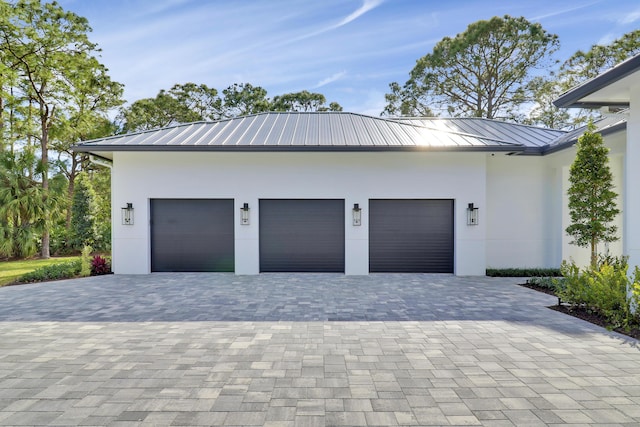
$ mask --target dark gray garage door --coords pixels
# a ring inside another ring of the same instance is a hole
[[[345,254],[344,243],[344,200],[279,200],[267,199],[260,201],[260,271],[265,272],[344,272],[344,258]]]
[[[151,269],[155,272],[234,272],[234,202],[230,199],[203,200],[198,199],[151,199]]]
[[[370,272],[408,272],[453,273],[454,244],[453,227],[453,200],[369,200],[369,238]]]

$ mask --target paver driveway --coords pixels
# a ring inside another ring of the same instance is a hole
[[[461,278],[444,275],[373,275],[361,278],[327,274],[266,274],[250,278],[225,274],[155,274],[147,276],[107,276],[44,284],[0,288],[0,425],[19,425],[461,425],[526,426],[576,423],[584,425],[640,425],[640,351],[636,341],[547,309],[556,299],[515,285],[515,279]]]

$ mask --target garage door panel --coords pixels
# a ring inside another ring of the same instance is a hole
[[[416,272],[453,273],[453,200],[370,200],[369,206],[370,238],[370,272]]]
[[[344,200],[299,200],[265,199],[260,201],[260,271],[265,272],[344,272]]]
[[[151,201],[151,235],[152,271],[193,272],[209,272],[234,271],[234,204],[232,199],[156,199]]]

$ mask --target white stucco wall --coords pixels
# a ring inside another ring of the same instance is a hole
[[[558,181],[555,171],[548,167],[546,158],[539,156],[506,156],[502,154],[489,154],[487,160],[487,238],[486,242],[487,258],[487,267],[499,268],[552,267],[559,265],[559,237],[556,232],[558,228],[553,214],[554,200],[551,190]]]
[[[569,169],[575,157],[576,146],[545,156],[509,156],[489,154],[487,160],[487,238],[486,243],[487,267],[502,268],[514,268],[537,267],[558,268],[563,260],[573,260],[584,267],[589,264],[590,255],[589,248],[582,248],[571,244],[572,238],[564,231],[570,224],[567,191],[569,187]],[[625,132],[605,136],[605,143],[610,150],[609,155],[615,190],[620,196],[617,201],[619,209],[623,210]],[[599,252],[618,256],[623,254],[623,216],[621,213],[614,222],[618,229],[619,240],[600,247]]]
[[[345,200],[345,274],[368,274],[368,199],[453,199],[455,212],[454,231],[454,272],[458,275],[484,275],[486,268],[558,267],[564,258],[587,266],[589,259],[589,249],[576,247],[564,230],[570,224],[567,195],[569,167],[575,156],[575,147],[545,156],[508,156],[502,153],[410,153],[390,152],[304,153],[284,152],[250,153],[114,152],[112,196],[113,216],[113,264],[116,273],[145,274],[150,272],[149,205],[153,198],[234,198],[237,215],[235,227],[235,262],[237,274],[257,274],[259,270],[259,200],[270,198],[328,198]],[[623,195],[626,145],[625,132],[604,137],[610,150],[610,161],[617,193]],[[624,226],[621,214],[616,221],[621,239],[608,245],[610,255],[622,255],[624,242]],[[135,225],[126,227],[121,224],[121,208],[129,201],[135,209]],[[466,208],[470,202],[479,208],[479,226],[466,226]],[[245,201],[251,207],[251,223],[247,227],[239,224],[240,208]],[[362,227],[353,227],[351,211],[355,202],[363,208]],[[618,206],[624,211],[623,200],[620,196]]]
[[[454,270],[456,275],[484,275],[486,266],[485,242],[486,232],[486,153],[405,153],[393,152],[303,153],[281,152],[255,153],[115,152],[113,168],[113,263],[116,274],[145,274],[150,272],[149,201],[155,198],[230,198],[235,200],[237,215],[235,229],[235,266],[237,274],[257,274],[259,270],[259,200],[265,198],[332,198],[345,200],[345,274],[368,274],[368,200],[381,198],[396,199],[422,198],[427,199],[453,199],[455,208],[455,247]],[[135,211],[135,225],[125,226],[120,223],[120,208],[128,202],[133,203]],[[480,207],[480,225],[466,226],[466,209],[468,202]],[[247,226],[239,225],[240,207],[245,202],[250,204],[251,223]],[[362,226],[353,227],[351,212],[354,203],[359,203],[363,209]]]
[[[564,231],[571,223],[569,212],[567,192],[570,186],[569,179],[569,171],[576,154],[575,146],[546,157],[547,167],[559,172],[561,179],[559,185],[554,186],[553,193],[560,196],[560,210],[558,214],[561,219],[560,227],[557,232],[561,240],[561,255],[559,260],[572,260],[582,267],[590,264],[590,249],[570,244],[574,240]],[[621,256],[623,253],[624,231],[623,214],[625,210],[623,194],[624,194],[624,170],[625,132],[619,132],[604,137],[605,145],[610,149],[609,156],[609,164],[613,177],[614,191],[618,193],[617,206],[621,211],[612,224],[618,226],[618,241],[600,245],[598,249],[600,253],[608,253],[614,256]]]
[[[625,195],[626,210],[624,223],[625,227],[624,234],[624,248],[625,254],[629,256],[630,272],[637,266],[640,266],[640,83],[640,79],[636,79],[636,83],[629,88],[630,102],[630,107],[627,125],[627,129],[625,153],[625,172],[624,182],[628,189]]]

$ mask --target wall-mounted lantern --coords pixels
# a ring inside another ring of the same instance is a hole
[[[126,206],[121,208],[122,214],[122,224],[125,225],[133,225],[134,223],[134,209],[132,203],[127,203]]]
[[[362,209],[360,208],[358,203],[355,203],[352,211],[353,215],[353,226],[360,226],[361,224]]]
[[[240,208],[241,212],[241,225],[249,225],[249,205],[248,203],[244,203],[242,208]]]
[[[467,225],[478,225],[478,212],[479,208],[475,207],[474,208],[474,203],[470,203],[468,204],[467,213]]]

